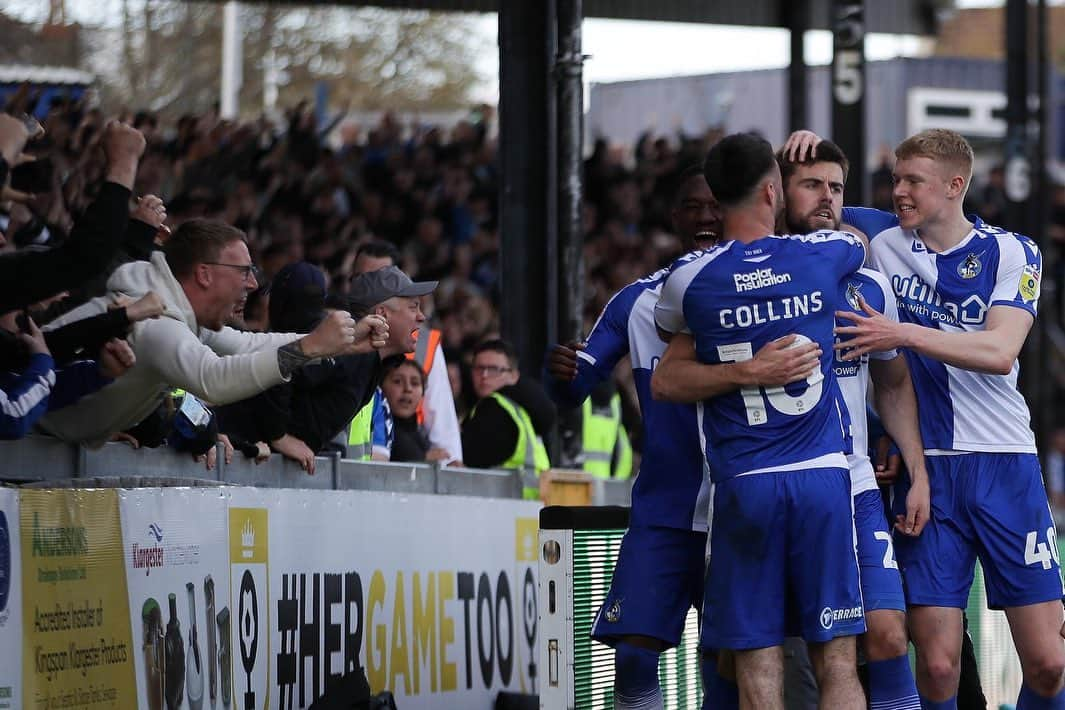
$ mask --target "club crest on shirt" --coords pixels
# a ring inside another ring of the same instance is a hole
[[[982,270],[982,265],[977,254],[973,253],[969,253],[958,267],[958,274],[964,279],[972,279],[978,276]]]
[[[862,298],[860,285],[853,282],[848,282],[845,297],[848,304],[856,311],[861,311],[861,302]]]
[[[606,621],[610,623],[616,623],[620,621],[621,613],[621,600],[615,599],[606,610],[605,615]]]

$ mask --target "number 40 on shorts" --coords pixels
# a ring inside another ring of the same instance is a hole
[[[1060,558],[1055,531],[1054,527],[1049,527],[1046,532],[1047,542],[1038,542],[1038,531],[1027,532],[1024,556],[1025,565],[1041,564],[1044,570],[1051,570],[1051,560],[1060,567]]]

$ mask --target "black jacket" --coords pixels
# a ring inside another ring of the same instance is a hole
[[[106,270],[125,234],[128,220],[130,191],[117,183],[105,182],[96,199],[76,222],[69,237],[60,246],[40,251],[19,250],[0,255],[0,311],[6,312],[19,309],[63,291],[75,288]]]
[[[393,429],[394,437],[391,449],[390,460],[398,462],[424,462],[431,445],[427,434],[423,428],[418,422],[416,417],[402,418],[393,416]]]
[[[376,352],[363,355],[347,356],[307,366],[294,373],[290,382],[278,385],[252,398],[216,408],[222,433],[233,434],[246,441],[273,441],[288,433],[302,440],[308,447],[317,452],[328,449],[327,445],[372,398],[377,385],[381,360]]]
[[[125,308],[117,308],[96,316],[73,322],[55,330],[45,332],[44,337],[52,358],[58,366],[64,366],[76,360],[97,359],[101,348],[112,338],[125,338],[130,327]],[[22,370],[28,362],[28,352],[14,334],[0,328],[0,371]]]
[[[493,398],[486,398],[479,401],[462,425],[462,440],[464,464],[474,468],[487,468],[498,467],[512,455],[517,444],[519,434],[517,426],[507,412]],[[524,375],[516,384],[501,388],[498,393],[520,405],[526,410],[537,433],[546,440],[555,422],[557,414],[556,407],[539,383]]]

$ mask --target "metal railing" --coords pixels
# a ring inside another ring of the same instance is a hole
[[[259,465],[237,452],[227,465],[219,445],[216,465],[211,471],[190,456],[165,447],[154,449],[135,449],[124,443],[109,443],[98,449],[64,443],[51,437],[31,436],[20,440],[0,442],[0,480],[19,485],[94,487],[98,485],[137,487],[164,485],[239,485],[256,487],[380,491],[413,494],[440,494],[520,499],[522,495],[522,471],[515,470],[444,467],[436,463],[401,463],[360,461],[331,457],[317,457],[315,475],[308,475],[295,463],[276,454]],[[592,479],[591,483],[592,501],[594,505],[629,505],[630,481]]]

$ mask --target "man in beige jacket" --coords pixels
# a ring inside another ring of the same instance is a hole
[[[368,352],[386,342],[389,328],[381,317],[369,315],[356,322],[346,311],[334,311],[309,335],[244,333],[223,325],[228,318],[242,309],[248,293],[259,285],[242,231],[221,222],[194,219],[179,226],[162,251],[154,253],[150,261],[129,263],[117,269],[108,282],[109,295],[86,303],[48,326],[52,328],[102,312],[117,295],[137,298],[153,290],[166,304],[162,318],[136,323],[129,338],[138,363],[120,379],[73,405],[50,414],[41,421],[45,430],[64,440],[101,446],[113,434],[136,425],[158,406],[166,392],[179,387],[210,403],[224,404],[244,399],[287,380],[294,371],[310,361],[324,357]]]

